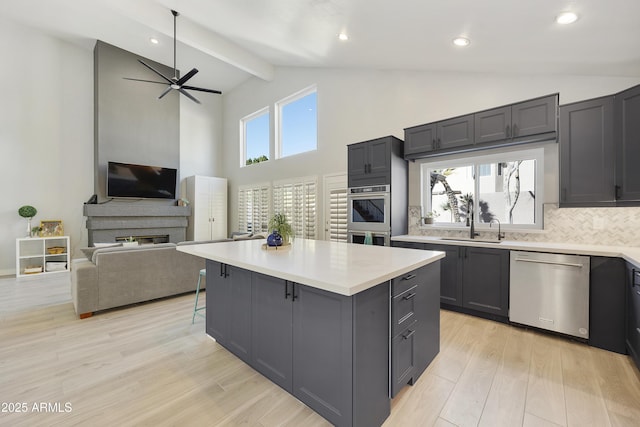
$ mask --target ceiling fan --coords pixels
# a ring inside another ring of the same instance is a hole
[[[173,77],[167,77],[152,67],[141,60],[137,60],[142,64],[164,80],[162,82],[124,77],[124,79],[143,82],[161,84],[166,84],[167,88],[161,93],[158,99],[162,98],[172,90],[176,90],[191,100],[199,104],[201,102],[185,90],[192,90],[217,94],[221,94],[222,92],[218,90],[214,90],[185,85],[185,83],[195,75],[198,71],[198,69],[194,68],[182,77],[178,78],[178,74],[176,66],[176,20],[179,13],[174,10],[170,10],[174,17],[174,35],[173,39],[174,49],[174,64],[173,69],[174,73]]]

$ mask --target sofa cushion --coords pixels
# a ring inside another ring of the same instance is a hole
[[[115,252],[140,251],[157,249],[168,248],[175,248],[177,244],[173,243],[161,243],[159,244],[153,244],[133,246],[113,246],[101,248],[97,248],[93,253],[91,261],[97,266],[100,254],[105,254]]]

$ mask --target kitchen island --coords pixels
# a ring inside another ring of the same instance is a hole
[[[206,332],[224,347],[337,426],[380,426],[390,413],[390,399],[406,384],[413,384],[439,351],[439,314],[440,260],[445,255],[441,252],[297,239],[290,247],[267,250],[262,248],[263,241],[253,240],[181,246],[178,250],[207,259]]]

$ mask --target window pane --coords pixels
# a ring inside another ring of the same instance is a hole
[[[283,105],[281,108],[281,125],[280,134],[281,156],[284,157],[317,149],[317,96],[316,91],[296,100]]]
[[[497,219],[504,224],[535,224],[535,197],[536,193],[535,180],[536,160],[519,160],[518,161],[504,162],[480,165],[480,168],[491,169],[491,173],[485,176],[481,176],[479,180],[479,209],[478,222],[489,223],[492,219]]]
[[[446,223],[459,223],[466,222],[467,202],[469,198],[474,192],[473,166],[464,166],[460,167],[441,169],[429,169],[428,174],[430,182],[424,184],[430,185],[431,205],[431,210],[436,213],[435,222]]]
[[[269,129],[270,115],[268,111],[249,120],[244,120],[245,134],[245,164],[252,164],[268,160],[269,150]]]

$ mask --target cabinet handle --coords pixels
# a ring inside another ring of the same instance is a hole
[[[409,300],[416,296],[416,295],[415,291],[414,293],[411,293],[403,297],[403,300]]]
[[[440,149],[441,147],[441,140],[439,137],[437,140],[437,146],[436,148]]]
[[[414,274],[410,274],[408,275],[403,277],[402,280],[411,280],[415,278],[417,276]]]
[[[615,198],[616,200],[621,198],[621,186],[617,185],[615,185]]]
[[[513,124],[513,135],[515,138],[518,134],[518,131],[517,124]]]
[[[289,286],[289,282],[287,281],[285,281],[285,292],[284,296],[285,300],[288,299],[289,296],[291,296],[291,294],[288,290]]]
[[[636,283],[636,279],[635,281],[636,275],[636,269],[634,268],[632,268],[631,286],[631,288],[635,287]]]
[[[292,286],[292,301],[295,301],[298,297],[298,296],[296,292],[296,284],[295,282],[291,282]]]
[[[432,141],[432,148],[434,151],[437,147],[436,144],[436,140],[435,137]]]
[[[402,338],[405,339],[405,340],[410,338],[415,332],[415,330],[409,330],[409,333],[405,334],[407,335],[402,335]]]
[[[510,133],[510,125],[506,125],[505,132],[507,138],[509,138],[511,136]]]
[[[223,269],[224,265],[225,264],[220,263],[220,271],[219,275],[220,277],[224,277]]]

